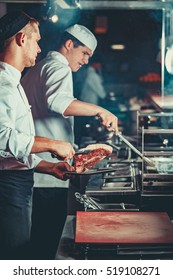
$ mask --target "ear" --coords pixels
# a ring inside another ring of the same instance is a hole
[[[74,48],[74,45],[72,40],[70,39],[68,39],[65,43],[64,45],[67,50],[72,50],[70,49]]]
[[[20,32],[16,34],[16,43],[20,46],[22,46],[24,44],[26,36],[25,33]]]

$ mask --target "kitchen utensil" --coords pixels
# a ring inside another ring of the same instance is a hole
[[[154,166],[155,168],[155,162],[150,159],[146,157],[137,149],[121,134],[119,132],[118,137],[126,144],[137,154],[148,164],[151,166]]]
[[[121,149],[120,147],[114,144],[109,142],[110,141],[107,141],[104,143],[110,146],[114,149],[118,151]]]
[[[80,150],[76,152],[75,151],[75,155],[83,154],[87,154],[91,152],[93,150],[86,149],[88,150],[81,150],[83,149]]]
[[[82,204],[84,204],[85,210],[89,209],[87,208],[92,209],[103,209],[94,199],[90,197],[85,194],[81,194],[77,192],[75,192],[75,194],[76,200]]]
[[[117,170],[117,167],[113,168],[112,167],[108,168],[110,167],[106,167],[104,168],[94,168],[90,169],[85,172],[81,173],[77,173],[76,171],[67,171],[66,174],[77,175],[90,175],[104,173],[113,172]]]
[[[87,154],[91,152],[91,150],[87,149],[89,150],[81,150],[83,149],[80,150],[76,152],[75,151],[75,155],[83,154]],[[52,158],[59,158],[59,156],[53,153],[51,154]]]

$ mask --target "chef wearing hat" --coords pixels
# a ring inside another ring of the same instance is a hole
[[[34,155],[30,153],[34,140],[34,133],[32,117],[26,97],[23,96],[22,86],[19,90],[21,73],[26,66],[32,66],[35,62],[37,54],[40,50],[38,43],[40,36],[38,26],[38,22],[21,11],[13,11],[0,18],[0,109],[0,192],[0,259],[10,259],[23,258],[28,254],[27,246],[30,236],[31,221],[30,216],[31,211],[30,206],[32,200],[31,195],[33,171],[34,166],[38,164],[41,159],[36,159]],[[28,38],[29,29],[33,38]],[[25,247],[25,252],[22,251]]]
[[[35,61],[38,53],[40,52],[40,48],[38,44],[40,37],[38,22],[21,11],[13,11],[0,18],[0,144],[0,240],[0,259],[28,259],[31,257],[29,253],[29,247],[31,228],[32,198],[33,184],[33,174],[34,170],[42,172],[50,173],[58,178],[65,179],[66,175],[65,171],[71,171],[72,167],[66,163],[54,163],[44,161],[34,154],[42,151],[53,152],[64,158],[68,155],[67,159],[73,156],[74,151],[70,143],[63,142],[63,147],[61,141],[52,141],[52,139],[42,138],[35,137],[35,133],[32,115],[30,107],[24,91],[20,83],[21,73],[26,66],[29,67],[35,65]]]
[[[117,132],[117,117],[105,109],[93,104],[80,101],[75,99],[73,95],[73,87],[72,72],[78,71],[83,65],[87,64],[90,58],[93,54],[97,45],[97,41],[93,33],[83,25],[76,24],[66,29],[63,34],[57,51],[52,51],[47,54],[47,57],[42,60],[25,74],[22,80],[22,84],[25,90],[32,108],[37,135],[68,141],[74,145],[73,116],[99,116],[103,125],[107,127],[108,130]],[[48,175],[35,174],[34,202],[33,215],[33,237],[35,237],[35,245],[42,258],[54,257],[57,245],[58,237],[60,238],[61,233],[67,213],[67,189],[70,182],[63,182],[59,180],[54,180]],[[51,160],[50,156],[45,153],[41,155],[44,159]],[[47,253],[46,251],[45,244],[47,244]],[[40,245],[39,249],[37,246]]]
[[[20,11],[17,10],[7,14],[0,18],[0,42],[4,41],[8,39],[16,34],[30,21],[30,17],[28,15],[21,11]]]

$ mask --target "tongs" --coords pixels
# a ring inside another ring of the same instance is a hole
[[[81,194],[77,192],[75,192],[75,196],[77,201],[82,204],[84,204],[85,210],[87,210],[87,208],[94,209],[102,209],[102,208],[94,199],[90,197],[85,194]]]
[[[155,162],[147,157],[146,157],[137,149],[120,133],[116,135],[126,144],[137,154],[149,165],[153,167],[155,167]]]

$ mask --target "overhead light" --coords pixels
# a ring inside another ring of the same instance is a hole
[[[57,3],[56,5],[55,1],[52,1],[51,0],[47,1],[47,4],[42,7],[42,19],[46,21],[48,20],[49,21],[55,23],[57,23],[59,19],[58,15],[58,11],[56,10],[58,10]]]
[[[52,15],[49,19],[50,20],[54,23],[57,23],[59,19],[57,14]]]
[[[121,44],[113,44],[112,46],[111,44],[111,49],[116,50],[124,50],[125,49],[125,45]]]

